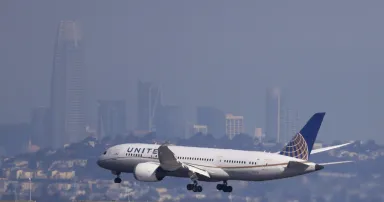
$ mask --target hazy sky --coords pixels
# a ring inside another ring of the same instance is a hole
[[[49,106],[49,94],[55,36],[59,20],[78,20],[82,23],[86,48],[86,63],[88,71],[89,123],[95,126],[96,112],[95,104],[97,99],[115,99],[122,98],[128,101],[129,127],[135,127],[136,108],[136,83],[138,79],[160,82],[163,86],[165,103],[185,106],[189,120],[194,120],[194,108],[198,105],[213,105],[237,115],[244,115],[247,132],[253,132],[254,126],[265,127],[265,89],[270,86],[281,86],[287,92],[291,108],[299,110],[302,124],[316,111],[327,111],[319,139],[328,140],[340,139],[344,140],[372,138],[384,143],[384,105],[384,25],[384,1],[249,1],[96,1],[92,0],[74,1],[35,1],[1,0],[0,8],[0,123],[29,121],[31,108],[38,106]]]

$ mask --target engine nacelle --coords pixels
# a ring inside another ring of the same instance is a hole
[[[162,170],[159,165],[149,162],[145,162],[147,163],[141,163],[137,164],[134,170],[133,174],[136,180],[141,181],[148,182],[152,182],[161,181],[165,176],[163,171],[162,173]]]

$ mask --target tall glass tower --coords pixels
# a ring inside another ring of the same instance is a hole
[[[126,133],[126,102],[123,100],[99,100],[98,103],[99,104],[98,109],[98,137],[101,139],[108,136],[110,137],[114,137],[118,135],[122,135]]]
[[[51,85],[51,109],[52,145],[55,149],[61,147],[65,144],[79,141],[85,138],[85,126],[86,122],[85,107],[85,69],[83,59],[83,44],[79,26],[77,22],[73,21],[61,21],[59,25],[54,50],[53,67]]]
[[[266,140],[269,141],[274,141],[278,143],[282,142],[281,141],[281,134],[282,118],[281,114],[282,110],[281,95],[281,90],[276,87],[274,88],[267,89],[266,98]]]
[[[161,90],[159,86],[155,85],[154,83],[138,81],[137,91],[138,95],[137,94],[138,104],[137,119],[138,123],[137,128],[139,130],[152,131],[156,131],[156,117],[162,104]]]

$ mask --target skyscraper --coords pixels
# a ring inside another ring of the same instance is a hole
[[[155,125],[156,116],[162,103],[161,100],[161,91],[159,87],[150,82],[143,82],[139,81],[138,84],[138,91],[137,89],[138,97],[138,111],[137,118],[138,124],[137,129],[140,130],[152,131],[156,130],[156,123]]]
[[[227,114],[226,117],[226,133],[229,138],[230,139],[231,139],[237,135],[243,133],[244,133],[244,117],[242,116],[235,116],[231,114]]]
[[[31,125],[32,133],[31,140],[33,144],[39,146],[40,148],[44,148],[49,146],[52,141],[52,137],[50,131],[50,125],[51,127],[50,118],[50,112],[48,107],[39,107],[34,109],[33,110],[31,116]]]
[[[284,116],[284,127],[283,131],[281,133],[281,141],[285,143],[289,141],[292,136],[297,133],[301,126],[300,127],[299,116],[299,112],[296,110],[294,110],[289,108],[283,110]]]
[[[282,109],[281,108],[281,90],[276,87],[274,88],[267,89],[266,98],[266,139],[270,141],[273,140],[277,142],[278,144],[281,140],[281,127],[282,123],[281,118],[282,120],[281,113]]]
[[[208,127],[205,125],[193,125],[193,135],[197,134],[198,133],[202,133],[200,134],[207,135],[208,133]]]
[[[54,51],[53,68],[51,84],[51,110],[52,132],[52,146],[55,148],[59,148],[65,144],[79,141],[85,138],[85,127],[86,123],[85,106],[85,69],[83,61],[83,48],[82,37],[78,23],[74,21],[61,21],[58,28]]]
[[[163,140],[167,140],[175,138],[180,138],[185,136],[185,120],[182,108],[179,106],[161,106],[159,109],[159,114],[156,121],[157,126],[156,135],[159,138]]]
[[[222,111],[216,108],[207,106],[199,106],[201,107],[197,107],[197,124],[200,125],[206,125],[208,129],[208,133],[213,135],[215,138],[221,137],[225,135],[226,125],[225,113]]]
[[[98,137],[101,139],[107,136],[108,136],[112,137],[117,135],[126,133],[126,104],[124,100],[101,100],[99,101],[98,102],[98,131],[97,129]]]

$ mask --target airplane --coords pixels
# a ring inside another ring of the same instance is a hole
[[[226,149],[194,147],[172,145],[168,143],[161,144],[143,144],[139,143],[123,144],[110,147],[98,158],[97,163],[100,167],[111,171],[116,177],[114,183],[121,183],[120,173],[133,173],[134,178],[139,181],[150,182],[156,182],[161,181],[166,177],[173,177],[190,178],[193,183],[187,184],[187,190],[195,192],[202,192],[203,188],[198,183],[199,181],[212,182],[223,182],[216,185],[217,190],[225,192],[233,192],[233,187],[228,185],[228,181],[262,181],[286,178],[297,176],[321,170],[326,166],[336,164],[349,163],[353,161],[344,161],[324,163],[309,162],[310,155],[346,146],[354,142],[352,142],[313,150],[313,146],[324,117],[326,113],[322,112],[313,115],[306,124],[283,148],[280,152],[274,153]]]

